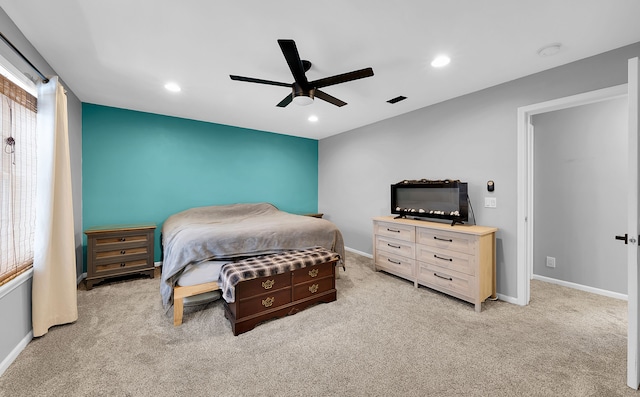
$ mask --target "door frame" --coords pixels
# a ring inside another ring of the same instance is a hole
[[[517,108],[517,230],[517,252],[516,256],[517,262],[516,268],[517,276],[517,293],[516,304],[523,306],[528,305],[530,300],[530,281],[533,275],[533,216],[534,212],[533,203],[533,169],[534,131],[531,122],[531,117],[538,114],[575,107],[627,96],[627,83],[606,88],[539,103]]]

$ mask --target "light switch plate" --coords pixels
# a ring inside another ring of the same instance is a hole
[[[495,197],[485,197],[485,208],[496,208],[497,206],[497,201]]]

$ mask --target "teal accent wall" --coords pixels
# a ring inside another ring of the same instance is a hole
[[[318,206],[318,142],[314,140],[211,123],[84,103],[82,107],[82,196],[83,228],[105,225],[156,222],[155,261],[162,260],[159,241],[162,224],[171,214],[193,207],[235,203],[268,202],[285,211],[295,213],[316,213]],[[84,241],[86,254],[86,235]]]

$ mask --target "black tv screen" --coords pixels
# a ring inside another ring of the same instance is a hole
[[[455,223],[461,223],[468,220],[468,206],[467,183],[449,180],[418,180],[416,181],[403,181],[391,186],[391,213],[396,214],[400,217],[413,217],[430,218],[451,220]]]

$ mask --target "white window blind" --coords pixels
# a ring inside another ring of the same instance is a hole
[[[0,75],[1,126],[0,159],[2,175],[2,181],[0,185],[0,286],[32,266],[35,222],[36,168],[36,114],[37,102],[36,98],[4,76]]]

